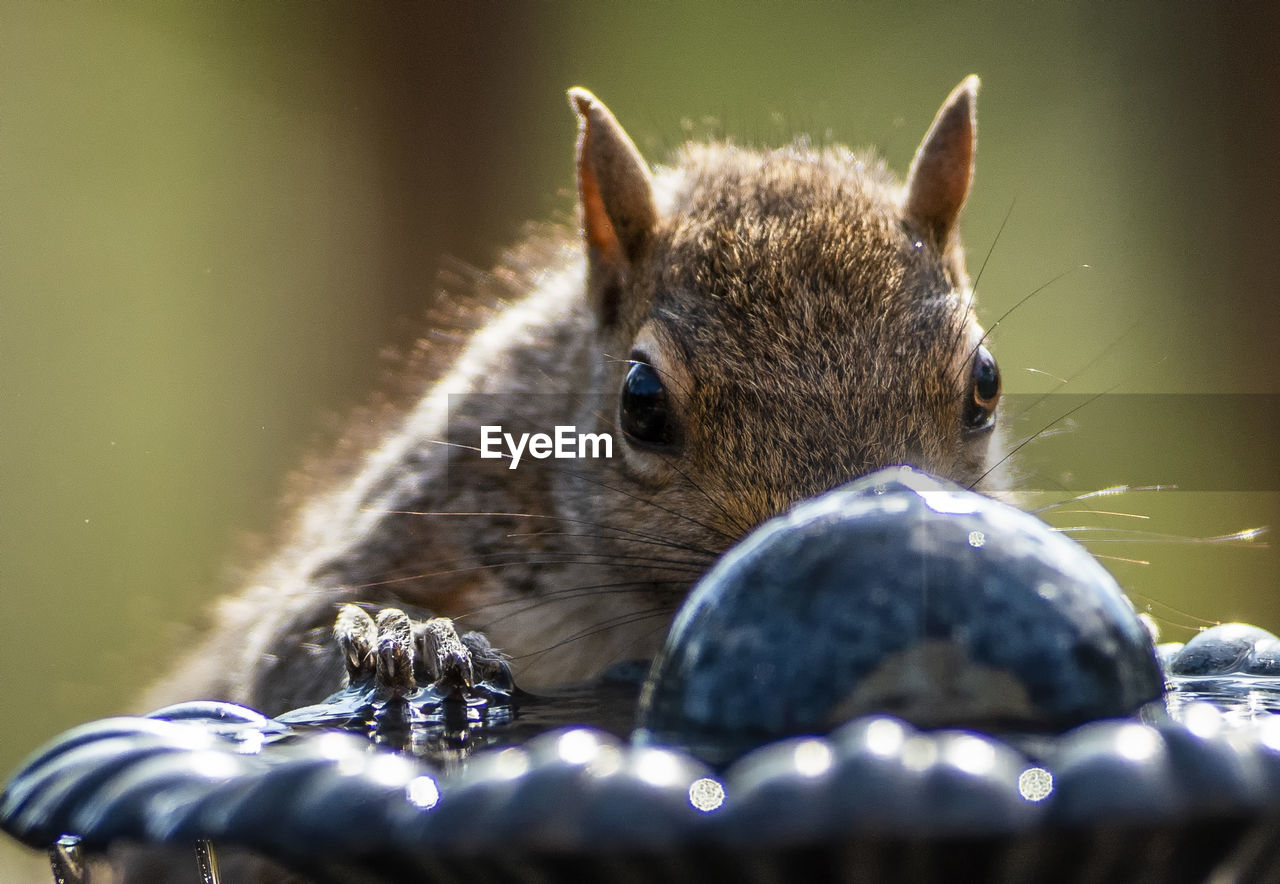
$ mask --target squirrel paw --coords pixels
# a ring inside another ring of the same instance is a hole
[[[440,693],[450,695],[471,691],[482,683],[505,691],[513,687],[508,663],[483,634],[472,632],[460,635],[450,618],[431,618],[415,622],[399,609],[387,608],[380,611],[375,619],[356,605],[346,604],[341,607],[334,625],[333,633],[343,657],[349,679],[352,683],[372,678],[377,689],[395,698],[402,698],[415,691],[419,683],[430,684]]]
[[[506,661],[483,634],[474,631],[459,635],[452,620],[444,617],[430,619],[416,624],[414,634],[422,653],[422,661],[428,678],[439,692],[448,693],[470,689],[483,682],[506,691],[512,687],[510,670]]]

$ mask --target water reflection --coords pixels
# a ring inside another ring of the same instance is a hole
[[[420,776],[410,781],[406,789],[406,794],[410,802],[422,809],[431,809],[436,805],[440,797],[439,789],[434,779],[428,776]]]
[[[1031,802],[1038,802],[1044,800],[1052,793],[1054,786],[1052,774],[1043,768],[1037,767],[1025,769],[1020,775],[1018,781],[1018,789],[1023,798]]]
[[[705,777],[695,780],[689,787],[689,802],[695,809],[705,812],[710,812],[718,809],[723,805],[726,795],[723,785],[715,779]]]
[[[1170,677],[1167,687],[1166,705],[1171,716],[1190,724],[1195,715],[1191,708],[1199,704],[1208,704],[1217,710],[1228,725],[1236,726],[1280,713],[1280,677],[1249,675],[1224,675],[1220,676],[1188,676]]]

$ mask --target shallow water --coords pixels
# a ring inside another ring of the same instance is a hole
[[[283,716],[293,734],[306,734],[337,728],[367,736],[377,744],[409,754],[442,770],[456,768],[469,754],[480,749],[519,746],[542,733],[568,727],[593,727],[627,741],[635,726],[640,680],[617,677],[536,693],[519,691],[509,700],[471,701],[465,706],[411,704],[409,713],[388,713],[386,705],[336,704],[325,714]],[[1220,712],[1225,725],[1235,728],[1280,712],[1280,677],[1234,676],[1169,676],[1163,706],[1143,709],[1142,719],[1171,718],[1184,722],[1188,711],[1207,704]],[[642,674],[641,663],[629,664],[633,675]],[[1032,737],[1033,745],[1052,738]],[[290,739],[289,733],[267,740]]]
[[[1253,721],[1268,715],[1280,714],[1280,677],[1228,675],[1229,676],[1171,677],[1167,687],[1166,704],[1171,716],[1181,719],[1185,710],[1193,704],[1208,703],[1221,712],[1227,723],[1238,725]]]

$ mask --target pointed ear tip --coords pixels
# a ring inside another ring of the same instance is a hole
[[[977,94],[981,84],[979,76],[975,74],[970,74],[957,85],[948,98],[946,105],[967,104],[971,107],[976,105]]]
[[[575,86],[566,91],[571,105],[579,115],[585,117],[592,106],[599,103],[597,98],[588,90],[579,86]]]

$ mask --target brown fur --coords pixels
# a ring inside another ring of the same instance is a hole
[[[339,602],[354,601],[455,617],[511,655],[517,681],[526,685],[587,677],[614,660],[652,654],[684,592],[720,553],[755,525],[802,499],[882,465],[906,462],[971,484],[990,468],[991,433],[966,433],[961,416],[972,393],[969,366],[979,338],[955,226],[972,174],[974,79],[950,96],[903,186],[876,159],[841,148],[754,150],[718,144],[688,146],[654,176],[606,108],[583,90],[571,94],[580,117],[579,178],[583,231],[545,229],[479,284],[502,301],[491,313],[478,312],[476,330],[415,404],[387,424],[337,481],[302,504],[286,543],[219,612],[204,645],[150,698],[155,702],[200,696],[244,702],[272,714],[319,699],[340,685],[343,665],[329,635]],[[574,424],[580,432],[613,432],[613,460],[524,460],[515,471],[471,451],[487,423],[518,433]],[[633,355],[657,368],[669,392],[678,443],[663,452],[632,444],[616,427],[619,391]]]

